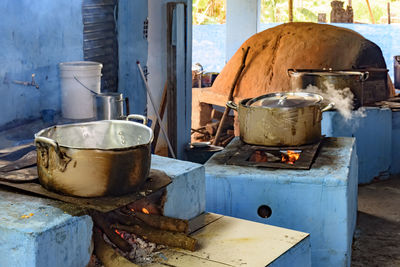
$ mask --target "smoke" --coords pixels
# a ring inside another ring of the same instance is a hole
[[[361,108],[356,111],[353,111],[353,106],[354,96],[349,87],[342,89],[338,89],[332,84],[327,81],[325,81],[323,85],[326,88],[322,89],[312,85],[308,85],[306,89],[300,91],[314,93],[321,95],[324,99],[324,103],[335,103],[335,108],[342,116],[346,121],[356,117],[361,118],[366,116],[365,109]]]

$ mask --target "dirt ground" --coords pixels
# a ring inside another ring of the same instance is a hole
[[[391,179],[383,181],[379,181],[366,185],[359,186],[358,207],[358,214],[356,231],[353,243],[352,256],[352,266],[358,267],[371,266],[400,266],[400,177],[392,177]]]

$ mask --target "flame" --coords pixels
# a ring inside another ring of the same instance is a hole
[[[142,212],[146,214],[150,214],[150,213],[146,208],[142,208]]]
[[[301,154],[291,150],[287,150],[286,153],[282,153],[282,162],[289,164],[293,164],[299,159],[300,155]]]
[[[122,237],[120,238],[124,238],[124,234],[120,232],[116,229],[115,228],[115,233],[116,233]]]

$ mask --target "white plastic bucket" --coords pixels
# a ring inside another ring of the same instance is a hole
[[[95,117],[94,100],[93,93],[88,90],[89,89],[96,93],[100,93],[101,74],[102,64],[97,62],[85,61],[77,61],[75,62],[64,62],[59,64],[60,74],[62,109],[62,117],[70,119],[86,119]]]

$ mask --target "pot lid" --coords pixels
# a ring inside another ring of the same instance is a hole
[[[245,104],[248,106],[257,106],[273,108],[290,107],[288,108],[297,107],[302,107],[314,105],[319,103],[323,100],[322,96],[313,93],[297,92],[288,92],[286,93],[274,93],[268,94],[254,98],[250,100]]]

